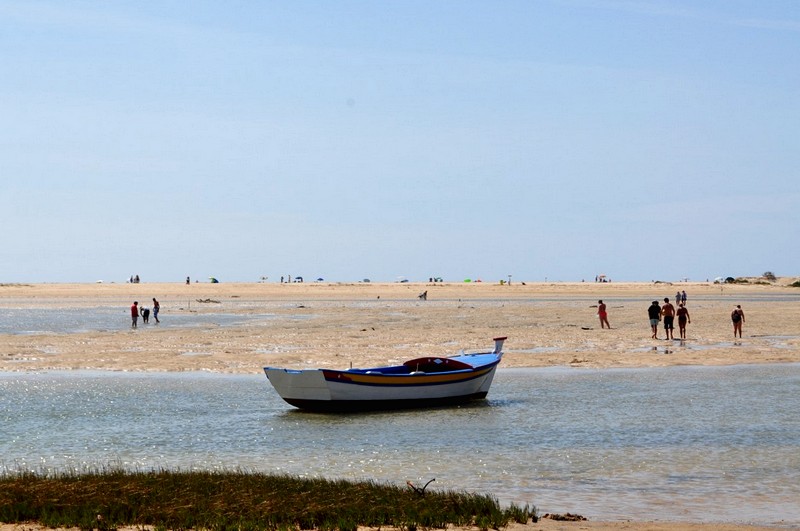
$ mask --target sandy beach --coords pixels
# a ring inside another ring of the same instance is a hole
[[[496,284],[482,283],[326,284],[320,283],[176,284],[45,284],[0,286],[0,309],[34,308],[83,314],[86,331],[69,333],[0,334],[0,370],[89,369],[135,371],[212,371],[230,373],[258,373],[266,365],[296,368],[326,366],[334,368],[381,365],[421,354],[443,355],[490,346],[492,337],[507,336],[503,367],[567,366],[600,368],[800,362],[800,289],[775,285],[719,285],[704,283],[622,283]],[[652,300],[673,299],[677,290],[686,290],[691,320],[685,342],[664,340],[664,330],[659,328],[659,340],[652,339],[646,310]],[[244,321],[234,326],[216,323],[178,327],[139,324],[138,330],[130,330],[129,307],[135,299],[149,306],[154,296],[160,301],[163,324],[178,316],[191,325],[192,317],[220,314],[241,316]],[[119,312],[119,329],[93,332],[92,310],[107,307]],[[730,313],[735,304],[741,304],[746,316],[742,339],[734,340]],[[601,329],[596,308],[598,299],[606,302],[612,329]],[[427,301],[417,298],[427,290]]]
[[[800,362],[800,289],[786,286],[792,279],[780,285],[717,285],[709,283],[516,283],[509,285],[478,283],[329,284],[325,283],[283,284],[274,283],[226,284],[12,284],[0,286],[0,310],[27,309],[72,312],[85,316],[85,332],[0,334],[0,371],[89,370],[120,371],[203,371],[257,375],[265,365],[301,368],[324,366],[339,368],[385,364],[424,354],[444,355],[491,346],[493,336],[508,336],[502,367],[562,366],[580,368],[650,367],[677,365],[720,365]],[[540,530],[553,531],[625,529],[646,530],[724,531],[767,528],[730,524],[650,522],[543,522],[508,528],[514,531]],[[652,339],[646,310],[652,300],[674,299],[677,290],[686,290],[691,319],[686,341],[665,341],[662,327],[657,340]],[[162,325],[140,323],[136,331],[130,328],[129,306],[135,300],[149,304],[154,296],[160,301]],[[91,321],[97,308],[112,308],[119,313],[119,330],[94,330]],[[191,325],[192,316],[241,315],[240,324]],[[743,338],[734,340],[729,312],[740,303],[746,315]],[[607,304],[611,329],[600,329],[596,305],[601,298]],[[165,326],[178,315],[190,325],[177,327]],[[4,526],[1,531],[32,529],[36,526]],[[417,297],[427,290],[427,301]]]

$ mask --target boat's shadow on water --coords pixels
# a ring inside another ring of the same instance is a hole
[[[276,413],[274,417],[280,420],[320,419],[379,418],[405,416],[415,416],[420,417],[426,414],[448,412],[455,414],[459,411],[468,411],[473,412],[488,411],[498,408],[515,407],[526,402],[520,399],[500,398],[498,399],[477,400],[458,405],[447,405],[439,406],[372,410],[349,412],[318,412],[299,409],[286,405],[285,410]]]

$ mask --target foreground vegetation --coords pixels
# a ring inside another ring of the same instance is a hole
[[[150,526],[156,529],[265,530],[290,530],[309,529],[354,531],[358,526],[393,527],[408,531],[448,526],[475,526],[481,529],[499,529],[513,522],[537,521],[536,508],[511,506],[503,509],[493,496],[462,492],[413,489],[369,482],[301,478],[248,472],[191,472],[169,471],[145,472],[105,471],[94,473],[64,473],[56,476],[31,473],[6,474],[0,477],[0,522],[9,523],[37,522],[50,527],[71,527],[106,530],[122,526]]]

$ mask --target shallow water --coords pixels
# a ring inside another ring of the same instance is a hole
[[[303,475],[385,481],[402,485],[407,480],[423,483],[436,477],[429,489],[472,490],[496,494],[502,503],[533,504],[543,511],[578,512],[592,519],[650,519],[768,523],[789,526],[800,524],[800,364],[783,365],[601,370],[550,369],[499,369],[488,401],[460,408],[349,415],[308,414],[293,409],[278,398],[263,375],[163,374],[56,372],[38,374],[0,373],[0,453],[4,469],[42,471],[120,466],[132,469],[171,468],[193,469],[238,468]]]
[[[131,325],[130,311],[128,307],[83,307],[74,309],[54,308],[0,308],[0,334],[26,334],[55,333],[60,334],[99,331],[128,330]],[[149,324],[144,324],[140,316],[138,326],[143,329],[156,326],[164,328],[212,326],[233,326],[257,319],[273,318],[268,315],[244,315],[222,312],[206,312],[202,313],[185,311],[186,312],[160,312],[161,323],[157,325],[151,313]]]

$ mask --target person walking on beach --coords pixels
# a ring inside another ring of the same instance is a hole
[[[689,313],[683,302],[681,302],[677,310],[676,314],[678,318],[679,330],[680,335],[680,339],[686,339],[686,324],[691,322],[690,318]]]
[[[658,339],[657,336],[658,325],[661,319],[661,308],[658,303],[658,301],[653,300],[648,310],[648,314],[650,322],[652,334],[652,339]]]
[[[159,325],[160,321],[158,317],[158,314],[160,310],[160,305],[156,298],[152,298],[153,304],[153,316],[157,325],[158,323]]]
[[[138,302],[136,301],[135,300],[130,309],[131,313],[132,323],[132,328],[137,328],[138,319],[139,315],[138,306]]]
[[[744,312],[741,308],[741,305],[737,305],[734,309],[731,314],[731,319],[733,324],[734,334],[735,339],[738,331],[738,337],[741,338],[742,336],[742,326],[745,320]]]
[[[664,339],[669,340],[674,339],[674,323],[675,309],[673,305],[669,302],[669,298],[664,298],[664,304],[661,309],[661,315],[663,316],[665,332],[667,337]]]
[[[145,324],[149,324],[150,309],[145,306],[143,306],[140,310],[140,315],[141,313],[143,323]]]
[[[598,300],[598,315],[600,320],[601,328],[606,328],[611,329],[609,322],[607,318],[607,313],[606,304],[602,300]]]
[[[685,306],[687,302],[687,297],[686,292],[687,291],[683,290],[681,296],[681,301],[684,306]]]

